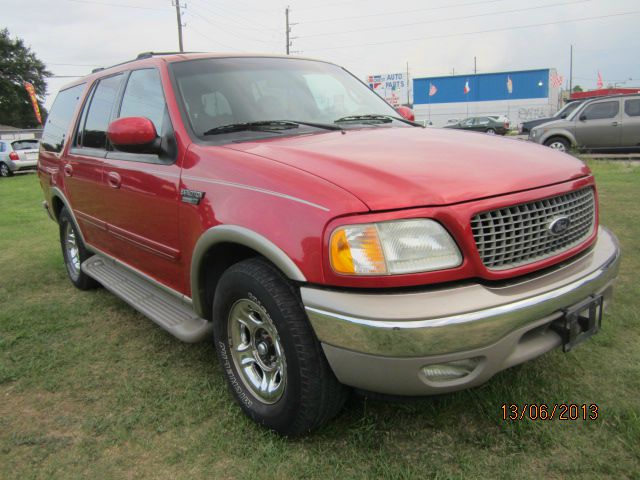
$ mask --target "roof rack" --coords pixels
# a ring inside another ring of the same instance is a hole
[[[170,52],[156,52],[150,51],[148,52],[143,52],[138,54],[136,58],[137,59],[141,59],[150,58],[154,56],[169,55],[183,54],[194,53],[201,53],[199,52],[174,52],[176,51]]]

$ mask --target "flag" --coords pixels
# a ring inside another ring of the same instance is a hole
[[[509,94],[511,94],[513,90],[513,84],[511,79],[510,76],[508,76],[506,86],[507,86],[507,90]]]
[[[550,79],[550,83],[552,87],[557,88],[561,87],[564,80],[563,76],[559,75],[558,74],[554,72],[551,77]]]
[[[467,80],[464,87],[464,94],[468,94],[470,91],[469,83],[468,80]]]
[[[437,91],[438,91],[435,85],[431,83],[430,82],[430,86],[428,94],[430,97],[436,95]]]
[[[604,86],[604,84],[600,73],[598,70],[597,88],[598,89],[602,89]]]
[[[42,121],[40,112],[37,100],[34,86],[28,82],[24,82],[24,86],[30,98],[34,111],[37,120],[40,125],[42,125]]]

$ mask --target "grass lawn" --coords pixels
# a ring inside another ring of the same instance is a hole
[[[478,389],[402,404],[353,398],[335,422],[306,438],[289,441],[262,429],[243,416],[227,391],[211,344],[183,345],[105,290],[79,292],[67,280],[57,238],[57,227],[40,208],[42,197],[37,177],[31,174],[0,180],[0,479],[58,478],[450,478],[640,478],[640,166],[620,163],[591,163],[600,186],[601,222],[613,229],[622,243],[624,258],[613,306],[604,319],[601,333],[568,355],[555,351],[535,361],[505,371]],[[598,420],[558,421],[503,421],[501,404],[557,403],[598,404]]]

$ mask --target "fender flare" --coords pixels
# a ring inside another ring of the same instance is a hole
[[[190,279],[193,308],[198,315],[202,316],[206,310],[205,300],[206,296],[200,281],[200,270],[204,257],[211,247],[221,243],[232,243],[241,245],[256,251],[269,260],[289,278],[299,282],[307,282],[304,274],[287,254],[270,240],[254,231],[244,227],[233,225],[218,225],[206,230],[200,237],[196,243],[191,260]]]
[[[70,214],[72,218],[78,232],[84,245],[88,248],[83,234],[79,224],[73,210],[70,205],[66,197],[62,191],[57,187],[51,187],[51,200],[56,197],[62,202],[64,206]],[[50,211],[56,223],[59,223],[59,218],[53,209],[53,205],[50,205]]]
[[[543,145],[550,138],[560,136],[558,137],[563,137],[567,139],[572,146],[577,145],[577,141],[572,133],[566,130],[551,130],[545,133],[543,137],[540,142]]]

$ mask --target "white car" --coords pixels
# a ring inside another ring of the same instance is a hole
[[[10,177],[15,172],[20,170],[35,169],[37,165],[39,150],[39,141],[36,139],[23,139],[10,141],[6,140],[0,140],[0,176],[5,177]]]

